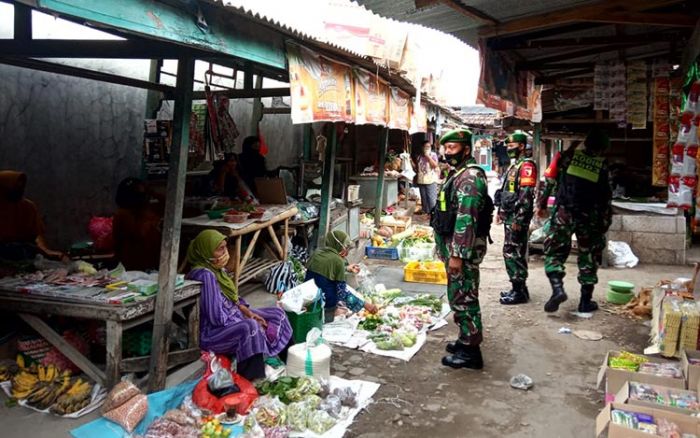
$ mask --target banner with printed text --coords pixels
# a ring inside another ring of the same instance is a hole
[[[291,115],[293,124],[298,124],[324,121],[353,123],[355,119],[354,108],[354,83],[351,68],[345,65],[331,60],[299,46],[289,45],[286,50],[288,58],[292,108]]]
[[[355,87],[355,124],[371,124],[381,126],[386,126],[388,122],[390,88],[387,83],[383,81],[373,74],[362,70],[354,69]]]
[[[398,88],[392,87],[390,90],[389,113],[389,128],[409,131],[411,123],[411,104],[409,95]]]

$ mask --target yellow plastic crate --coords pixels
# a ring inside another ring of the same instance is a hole
[[[409,282],[424,283],[446,285],[447,283],[447,275],[444,263],[438,261],[414,262],[409,262],[404,268],[404,281]]]

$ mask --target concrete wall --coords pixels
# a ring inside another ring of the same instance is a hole
[[[114,193],[119,182],[126,176],[139,176],[141,168],[141,155],[146,91],[138,89],[0,65],[0,165],[0,169],[14,169],[26,172],[29,178],[27,196],[38,204],[47,226],[47,237],[51,245],[64,249],[73,242],[87,237],[86,227],[91,215],[112,212],[114,208]]]
[[[613,218],[611,226],[607,236],[608,240],[625,242],[629,244],[633,252],[639,259],[641,263],[656,264],[686,264],[686,224],[684,216],[615,215]]]

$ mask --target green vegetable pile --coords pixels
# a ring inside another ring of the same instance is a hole
[[[397,331],[391,334],[383,333],[370,335],[368,338],[374,342],[378,349],[383,350],[402,350],[405,348],[409,348],[416,344],[417,334],[410,332],[401,332]]]
[[[306,269],[305,267],[300,260],[295,257],[290,256],[289,259],[291,261],[295,276],[299,282],[303,282],[305,278],[306,274]]]
[[[291,377],[285,376],[273,381],[265,380],[256,387],[260,395],[269,395],[273,397],[278,397],[284,404],[288,404],[306,399],[319,393],[321,389],[321,385],[317,380],[306,377]]]
[[[364,330],[369,331],[373,331],[377,329],[383,322],[383,320],[380,316],[375,314],[371,314],[366,316],[364,320],[363,320],[358,324],[358,328]]]
[[[422,306],[430,308],[434,313],[440,313],[442,309],[442,300],[439,298],[429,294],[421,294],[416,296],[412,299],[398,304],[399,307],[407,305],[418,306]]]

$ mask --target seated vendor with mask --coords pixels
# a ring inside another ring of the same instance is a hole
[[[325,303],[325,322],[333,321],[338,305],[342,302],[351,312],[358,312],[364,309],[371,313],[377,313],[376,306],[361,299],[348,291],[346,281],[346,272],[358,272],[359,268],[355,265],[348,266],[346,259],[352,242],[345,232],[337,230],[327,233],[325,241],[325,247],[316,251],[309,260],[307,268],[306,281],[313,280],[322,291]]]
[[[13,260],[25,260],[32,259],[39,254],[52,259],[61,260],[69,259],[64,253],[49,249],[44,237],[44,225],[37,208],[36,204],[24,196],[28,177],[24,173],[10,170],[2,170],[0,174],[0,259]]]

